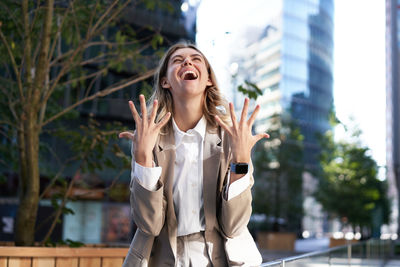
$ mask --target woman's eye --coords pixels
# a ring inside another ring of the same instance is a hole
[[[201,61],[201,58],[200,57],[196,57],[192,59],[195,61]]]
[[[174,58],[173,63],[178,63],[182,62],[182,59],[175,59]]]

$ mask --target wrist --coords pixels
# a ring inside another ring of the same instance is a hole
[[[153,158],[151,153],[135,153],[135,161],[140,165],[144,167],[149,167],[149,168],[153,166]]]
[[[232,159],[232,163],[249,163],[250,161],[250,155],[237,155],[233,154]]]

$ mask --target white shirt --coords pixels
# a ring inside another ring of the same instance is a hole
[[[173,119],[173,125],[175,141],[176,156],[174,170],[173,197],[176,216],[178,224],[177,235],[182,236],[199,232],[205,230],[205,222],[203,206],[203,154],[204,138],[206,131],[206,120],[204,115],[194,128],[184,132],[179,129]],[[161,173],[161,167],[154,167],[152,168],[144,167],[135,162],[134,174],[131,177],[137,177],[139,183],[148,190],[156,190],[156,186]],[[243,177],[234,182],[229,187],[229,191],[226,187],[228,201],[243,192],[250,185],[250,176],[248,173]],[[229,184],[229,176],[227,184]]]

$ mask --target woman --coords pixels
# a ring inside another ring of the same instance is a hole
[[[132,139],[131,203],[133,218],[138,228],[123,266],[228,266],[224,246],[225,240],[239,235],[246,227],[251,214],[251,187],[253,183],[251,167],[249,169],[251,149],[258,140],[269,137],[265,133],[252,136],[251,128],[259,109],[258,105],[247,121],[247,114],[249,99],[245,100],[241,118],[237,121],[232,103],[229,104],[230,117],[223,113],[225,103],[221,96],[213,70],[204,55],[193,45],[181,43],[171,47],[161,60],[155,79],[151,111],[147,111],[144,95],[139,96],[141,111],[141,117],[130,100],[129,103],[136,126],[136,133],[122,132],[119,137]]]

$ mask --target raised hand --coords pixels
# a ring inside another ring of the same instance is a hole
[[[146,105],[144,96],[140,94],[139,99],[141,108],[142,118],[138,113],[132,101],[129,101],[129,104],[132,115],[136,125],[136,129],[135,133],[127,132],[121,132],[119,135],[120,138],[124,138],[132,140],[134,144],[135,152],[135,161],[139,164],[145,167],[152,167],[153,158],[152,157],[152,151],[155,145],[157,138],[162,127],[167,123],[171,116],[171,113],[169,112],[164,116],[160,122],[156,123],[154,122],[156,117],[158,105],[158,101],[156,99],[153,103],[152,113],[148,118]]]
[[[246,97],[242,111],[241,117],[238,123],[234,110],[233,104],[229,102],[230,116],[231,114],[232,125],[230,126],[225,123],[216,115],[215,118],[217,122],[229,135],[230,139],[230,143],[232,151],[232,161],[236,163],[250,163],[251,150],[256,143],[263,138],[269,138],[269,135],[266,133],[262,133],[255,135],[252,134],[252,126],[259,111],[260,107],[258,104],[248,120],[247,120],[249,100]]]

